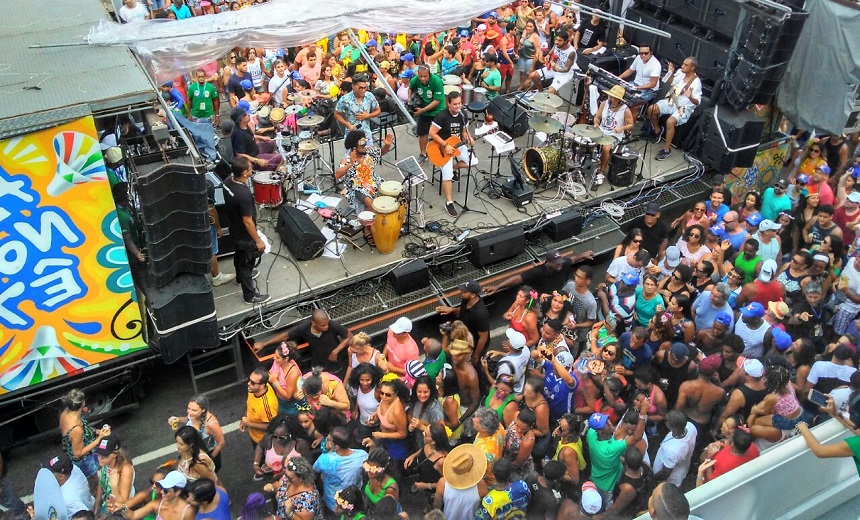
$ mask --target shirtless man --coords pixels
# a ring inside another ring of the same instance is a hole
[[[684,382],[680,385],[678,398],[675,404],[675,409],[683,412],[694,424],[699,432],[707,432],[714,412],[725,396],[725,390],[714,383],[713,377],[720,365],[720,360],[715,357],[710,357],[701,361],[698,366],[698,378]]]
[[[696,334],[695,341],[698,348],[707,356],[719,352],[721,345],[725,343],[725,340],[728,335],[731,318],[729,314],[724,312],[717,315],[713,323],[712,328],[699,330]]]
[[[480,396],[478,375],[476,369],[470,362],[471,356],[471,349],[465,341],[459,340],[454,340],[449,347],[453,367],[457,376],[460,399],[460,415],[458,424],[464,424],[469,425],[472,421],[466,422],[473,414],[480,404]],[[452,430],[457,429],[452,426]]]

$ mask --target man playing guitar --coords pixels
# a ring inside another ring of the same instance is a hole
[[[647,113],[656,136],[654,142],[659,143],[664,131],[659,125],[659,116],[664,115],[670,115],[666,122],[664,147],[656,155],[656,160],[664,160],[671,155],[671,144],[674,137],[676,126],[685,124],[701,100],[702,92],[702,86],[701,81],[695,73],[696,61],[695,57],[687,57],[681,65],[680,70],[674,72],[674,65],[670,62],[668,66],[668,74],[674,74],[672,85],[667,97],[648,107]]]
[[[446,99],[447,109],[439,113],[433,120],[429,132],[429,137],[432,142],[431,146],[436,146],[442,151],[442,155],[448,159],[441,167],[442,190],[446,200],[446,209],[450,216],[455,217],[459,214],[454,205],[452,196],[453,186],[454,169],[477,165],[479,161],[468,150],[475,143],[467,128],[467,120],[462,111],[462,100],[460,92],[454,91],[448,94]],[[457,161],[455,166],[455,157]]]

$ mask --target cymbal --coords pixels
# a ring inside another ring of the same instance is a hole
[[[314,140],[310,140],[306,141],[303,141],[298,144],[299,151],[305,152],[309,152],[317,150],[320,146],[318,142]]]
[[[284,110],[286,114],[296,114],[300,112],[303,108],[301,105],[291,105],[285,109]]]
[[[312,127],[316,126],[320,124],[324,121],[324,117],[317,115],[307,116],[297,120],[297,125],[301,127]]]
[[[571,130],[575,135],[591,139],[595,139],[601,137],[604,133],[597,127],[592,125],[582,124],[578,124],[571,127]]]
[[[529,120],[529,126],[537,132],[554,133],[561,131],[563,127],[563,125],[555,119],[547,117],[534,117]]]
[[[532,101],[529,105],[531,108],[539,112],[546,113],[553,113],[556,111],[556,107],[554,107],[548,104],[536,101]]]
[[[304,90],[306,91],[302,91],[299,93],[302,97],[306,97],[315,98],[319,96],[319,94],[318,93],[312,90]]]
[[[536,102],[541,103],[552,106],[553,108],[557,108],[561,106],[563,102],[562,98],[554,94],[549,93],[545,92],[539,92],[534,94],[531,102]]]
[[[605,145],[614,145],[616,142],[615,138],[614,138],[610,136],[603,136],[592,140],[594,144],[602,146]]]

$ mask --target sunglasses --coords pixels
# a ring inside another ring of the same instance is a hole
[[[380,395],[384,397],[393,397],[395,394],[392,392],[380,392]]]
[[[724,219],[723,221],[725,224],[737,222],[738,221],[732,220],[726,220]]]
[[[699,234],[691,234],[690,233],[689,238],[701,238],[701,235]]]
[[[695,210],[693,211],[700,212],[704,212],[706,208],[702,207],[698,207],[693,209]]]
[[[642,239],[635,239],[631,242],[636,243],[641,243],[642,241]]]
[[[260,382],[248,379],[248,384],[251,385],[258,386],[263,384],[260,380]]]
[[[645,52],[641,52],[638,54],[644,56],[646,55],[650,55],[650,52],[646,51]]]
[[[282,436],[273,434],[271,437],[273,438],[271,439],[278,439],[276,440],[286,441],[290,440],[290,437],[286,435]]]
[[[811,149],[811,152],[815,153],[819,153],[822,151],[819,149]]]
[[[602,351],[605,353],[606,353],[613,356],[616,355],[616,351],[611,349],[604,348]]]

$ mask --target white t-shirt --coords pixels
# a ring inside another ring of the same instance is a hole
[[[149,12],[145,6],[140,2],[138,2],[133,9],[125,5],[120,8],[119,13],[120,19],[126,23],[132,23],[144,21],[149,14]]]
[[[508,373],[514,378],[514,385],[513,392],[518,394],[522,392],[525,380],[525,372],[530,356],[530,352],[529,348],[524,348],[519,351],[513,351],[499,358],[499,373]],[[507,363],[513,364],[513,373],[511,373],[511,367]]]
[[[855,262],[853,258],[846,263],[839,279],[839,289],[846,287],[856,293],[860,293],[860,272],[855,267]],[[860,311],[860,304],[852,302],[846,298],[844,302],[840,303],[840,307],[845,310],[849,310],[855,313]]]
[[[657,83],[653,89],[654,91],[658,90],[660,84],[659,79],[661,72],[661,66],[659,61],[652,55],[647,63],[642,60],[641,56],[637,56],[634,60],[630,68],[635,72],[635,78],[633,82],[635,86],[641,86],[650,83],[652,77],[657,77],[658,79]]]
[[[681,438],[675,438],[671,432],[668,433],[662,442],[655,457],[653,469],[654,473],[658,473],[665,467],[673,468],[667,481],[681,487],[684,478],[689,470],[697,436],[697,429],[689,420],[686,425],[686,434]]]
[[[566,48],[559,48],[558,46],[554,46],[552,50],[552,54],[555,59],[554,62],[558,68],[562,70],[566,69],[572,60],[572,66],[565,72],[555,72],[556,74],[567,75],[572,75],[578,68],[576,61],[577,56],[576,51],[571,44],[568,44]]]
[[[624,274],[630,272],[638,272],[639,268],[630,265],[626,256],[621,256],[614,259],[609,265],[607,269],[607,274],[618,280]]]
[[[88,482],[82,471],[77,466],[73,466],[72,471],[67,481],[60,487],[67,509],[69,517],[82,510],[92,510],[95,501],[94,497],[90,494]]]
[[[283,77],[279,77],[277,73],[275,73],[268,83],[268,89],[274,101],[278,103],[283,103],[283,92],[287,91],[290,84],[290,77],[286,71]]]
[[[693,79],[690,86],[692,91],[691,95],[693,99],[702,100],[702,84],[698,76]],[[672,82],[672,88],[676,87],[680,90],[685,90],[686,80],[684,79],[685,73],[679,69],[674,74]],[[689,108],[694,110],[695,106],[687,95],[682,94],[676,97],[675,106]]]

